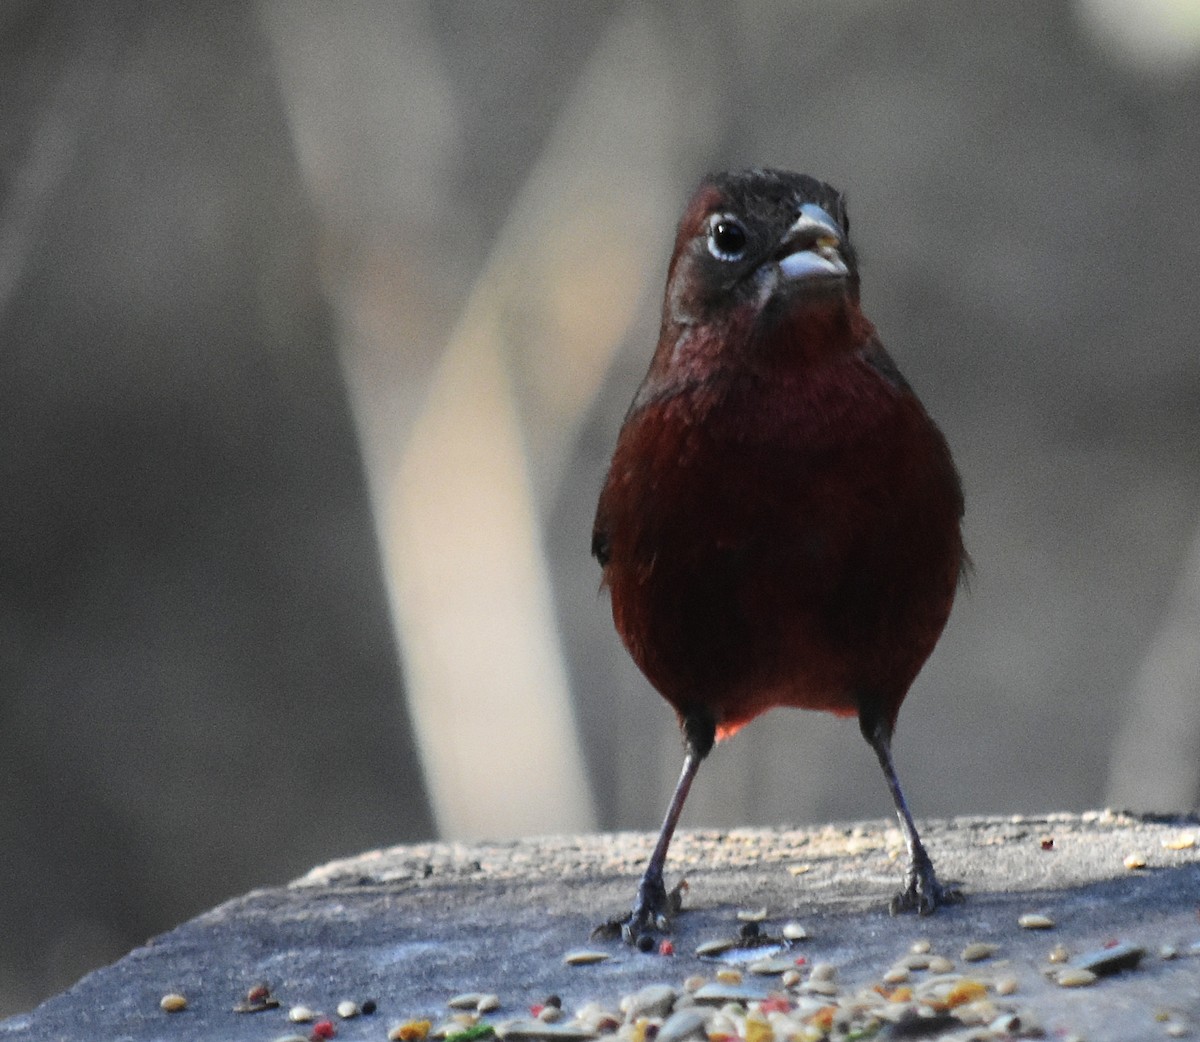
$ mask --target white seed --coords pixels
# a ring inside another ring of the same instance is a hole
[[[545,1023],[555,1023],[561,1019],[563,1014],[561,1008],[553,1005],[546,1005],[538,1012],[537,1019]]]
[[[807,939],[809,935],[805,927],[800,923],[796,921],[790,921],[782,927],[782,936],[789,941],[797,941]]]
[[[927,954],[932,950],[931,942],[927,939],[919,939],[910,946],[910,953],[918,955]]]
[[[927,954],[910,954],[901,961],[901,965],[905,966],[910,970],[924,970],[930,967],[931,959]]]
[[[1184,832],[1176,837],[1162,840],[1162,845],[1165,849],[1174,850],[1180,850],[1191,849],[1197,845],[1197,837],[1194,833],[1188,832]]]
[[[839,990],[835,981],[827,979],[810,979],[805,986],[806,991],[825,996],[836,996]]]
[[[1057,964],[1066,962],[1070,957],[1070,953],[1066,947],[1062,945],[1057,945],[1048,953],[1047,960],[1051,963]]]
[[[781,978],[781,983],[786,987],[794,987],[802,981],[803,975],[797,969],[793,968],[785,972]]]
[[[686,1039],[705,1037],[704,1028],[708,1016],[706,1012],[692,1008],[686,1008],[672,1013],[663,1023],[655,1037],[662,1042],[682,1042]]]
[[[1168,1037],[1177,1038],[1182,1038],[1187,1036],[1188,1032],[1186,1025],[1178,1022],[1171,1022],[1166,1025],[1165,1032]]]
[[[1055,926],[1054,920],[1045,915],[1034,913],[1028,913],[1018,917],[1018,926],[1024,929],[1049,929]]]
[[[182,1012],[187,1006],[187,1001],[186,997],[178,993],[168,993],[163,996],[160,1001],[160,1008],[164,1011],[170,1013]]]
[[[930,973],[939,974],[947,974],[952,972],[955,968],[952,961],[942,956],[934,956],[930,959],[927,967]]]
[[[491,993],[481,995],[476,1006],[477,1013],[487,1013],[497,1010],[501,1004],[498,995]]]
[[[759,909],[747,910],[738,910],[737,917],[740,921],[747,922],[763,922],[767,917],[767,909],[764,907]]]
[[[621,1000],[620,1007],[630,1022],[642,1017],[666,1017],[671,1010],[677,995],[676,989],[667,984],[650,984]]]
[[[564,957],[564,963],[568,965],[587,965],[609,960],[610,956],[607,952],[589,950],[578,950],[567,953]]]
[[[997,945],[985,942],[971,942],[960,952],[960,956],[964,961],[971,962],[981,961],[990,958],[997,950]]]
[[[361,1013],[357,1003],[349,1000],[344,1000],[337,1005],[336,1010],[339,1017],[343,1019],[350,1019]]]
[[[1087,970],[1071,967],[1067,967],[1058,973],[1055,979],[1057,984],[1062,987],[1078,987],[1091,985],[1098,979],[1096,974]]]
[[[291,1008],[288,1014],[289,1020],[295,1023],[306,1023],[316,1019],[316,1013],[309,1007],[302,1005],[296,1005]]]
[[[1139,852],[1134,852],[1127,855],[1123,861],[1124,867],[1129,870],[1134,870],[1146,868],[1147,862],[1145,855]]]
[[[1018,981],[1013,977],[1009,976],[998,979],[995,984],[995,991],[997,995],[1006,996],[1014,994],[1018,988]]]
[[[794,967],[795,963],[791,959],[779,958],[766,958],[749,963],[746,968],[748,972],[760,975],[774,975],[781,974]]]
[[[1160,957],[1165,960],[1171,960],[1178,957],[1178,949],[1172,945],[1163,945],[1159,950]]]
[[[810,981],[830,981],[836,979],[837,973],[836,965],[826,962],[815,963],[810,972]]]
[[[902,965],[897,965],[885,972],[881,980],[887,984],[898,984],[906,982],[909,978],[909,970]]]

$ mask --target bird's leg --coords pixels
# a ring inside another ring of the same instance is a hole
[[[962,901],[962,893],[956,889],[943,886],[937,878],[933,864],[920,838],[914,821],[901,788],[891,755],[891,727],[887,720],[876,712],[864,708],[860,712],[860,724],[864,737],[875,751],[891,792],[909,856],[905,887],[893,897],[890,906],[892,914],[915,909],[920,915],[932,914],[940,905]]]
[[[654,931],[665,932],[669,927],[671,918],[679,909],[685,883],[681,883],[670,892],[666,890],[663,873],[668,849],[692,783],[702,761],[711,749],[714,741],[714,725],[706,714],[701,718],[685,717],[683,721],[686,751],[683,767],[669,804],[656,844],[641,878],[633,908],[627,917],[615,919],[596,928],[593,936],[615,936],[618,932],[626,943],[642,946]]]

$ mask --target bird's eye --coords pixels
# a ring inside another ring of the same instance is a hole
[[[710,219],[707,240],[708,249],[712,256],[721,261],[732,262],[740,260],[744,255],[747,244],[747,233],[743,225],[736,219],[728,215],[717,215]]]

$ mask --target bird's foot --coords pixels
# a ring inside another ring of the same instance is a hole
[[[642,951],[651,951],[655,945],[655,933],[669,933],[672,919],[682,906],[682,898],[688,887],[685,879],[668,892],[661,878],[643,878],[633,909],[627,916],[615,918],[599,925],[592,932],[592,938],[611,939],[619,938]]]
[[[905,887],[891,899],[890,910],[892,915],[915,910],[921,916],[931,915],[942,905],[958,903],[964,900],[964,896],[960,890],[951,886],[944,886],[939,882],[931,862],[927,858],[915,860],[908,868]]]

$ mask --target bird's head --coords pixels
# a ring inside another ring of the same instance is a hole
[[[871,332],[858,307],[858,272],[844,200],[838,190],[810,176],[772,169],[753,169],[709,176],[694,193],[680,222],[669,270],[663,313],[663,332],[655,367],[663,377],[666,369],[694,369],[699,364],[730,363],[732,354],[754,353],[761,345],[783,339],[804,350],[806,322],[814,348],[824,353],[817,330],[828,340],[834,335],[859,340]]]

